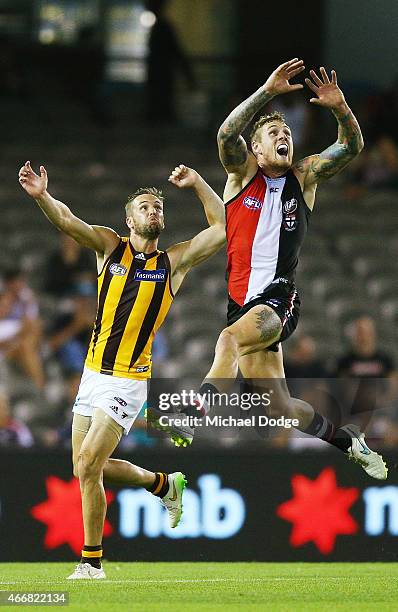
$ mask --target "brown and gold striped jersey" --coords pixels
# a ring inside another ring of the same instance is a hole
[[[171,286],[171,271],[169,258],[166,252],[158,251],[148,254],[135,251],[127,237],[123,237],[106,262],[98,278],[98,301],[97,314],[85,364],[90,369],[104,374],[135,379],[145,379],[150,377],[152,364],[152,345],[155,334],[163,322],[173,301]]]

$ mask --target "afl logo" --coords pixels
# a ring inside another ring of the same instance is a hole
[[[112,275],[121,276],[125,275],[127,271],[127,269],[124,265],[116,263],[114,263],[110,266],[109,270]]]
[[[294,198],[291,199],[291,200],[284,202],[283,207],[283,212],[286,214],[291,214],[297,210],[297,208],[298,204],[296,199]]]
[[[246,207],[247,208],[251,210],[257,210],[261,208],[262,206],[262,202],[254,197],[248,196],[243,200],[243,203]]]

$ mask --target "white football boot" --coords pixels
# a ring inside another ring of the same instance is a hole
[[[106,577],[105,573],[102,567],[99,569],[94,567],[88,563],[79,562],[74,571],[71,575],[67,577],[68,580],[91,579],[105,579]]]
[[[381,455],[370,449],[365,442],[365,434],[355,425],[350,424],[341,428],[352,438],[352,444],[348,451],[348,455],[349,459],[361,465],[368,475],[376,479],[385,480],[387,477],[388,469]]]
[[[168,511],[170,527],[175,528],[180,522],[183,510],[182,499],[184,490],[186,486],[187,482],[184,475],[180,472],[176,472],[168,475],[169,490],[167,494],[160,500],[162,504]]]

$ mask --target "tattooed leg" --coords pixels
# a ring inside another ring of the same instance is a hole
[[[279,339],[282,330],[282,326],[279,316],[270,308],[263,305],[258,305],[253,308],[237,322],[222,331],[218,340],[215,351],[215,357],[211,368],[206,377],[206,382],[213,380],[221,381],[227,379],[236,379],[238,372],[238,366],[239,358],[245,355],[265,349]]]

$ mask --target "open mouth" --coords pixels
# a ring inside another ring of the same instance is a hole
[[[288,146],[285,144],[279,144],[277,148],[277,152],[279,155],[287,157],[288,155]]]

